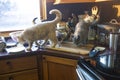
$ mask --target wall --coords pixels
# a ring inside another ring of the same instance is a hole
[[[54,5],[53,2],[48,2],[47,5],[47,10],[48,20],[54,19],[55,16],[53,16],[49,15],[49,12],[50,10],[55,8],[60,10],[63,14],[63,20],[66,21],[67,21],[68,17],[71,17],[71,14],[74,13],[77,15],[82,14],[84,14],[84,11],[89,11],[89,14],[91,14],[91,8],[94,6],[98,6],[100,11],[100,18],[101,16],[100,23],[110,22],[109,21],[114,18],[118,20],[119,22],[120,20],[118,15],[117,17],[118,12],[119,12],[117,8],[113,7],[114,4],[116,4],[115,2],[105,2],[91,3],[81,3],[67,4],[62,4]],[[120,5],[118,2],[117,1],[117,6],[118,5]]]
[[[54,8],[58,9],[62,12],[63,16],[63,20],[65,20],[65,21],[69,18],[67,17],[71,17],[72,12],[73,13],[77,15],[82,14],[84,14],[84,11],[90,11],[90,10],[93,5],[89,3],[87,4],[82,3],[81,5],[81,3],[67,4],[63,4],[53,5],[52,1],[51,3],[47,3],[47,10],[48,20],[51,19],[53,19],[53,17],[51,17],[50,13],[49,15],[49,11],[52,9],[56,9]]]
[[[111,2],[107,2],[105,3],[96,3],[97,6],[99,6],[100,10],[101,22],[106,23],[104,22],[108,22],[112,19],[116,19],[120,22],[119,16],[118,15],[117,17],[118,11],[119,13],[118,8],[114,7],[115,4],[116,6],[116,3]],[[117,4],[118,5],[120,5],[120,4]]]

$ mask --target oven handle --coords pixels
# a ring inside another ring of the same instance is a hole
[[[99,73],[95,71],[95,69],[88,64],[85,60],[79,60],[76,70],[77,73],[80,80],[105,80]]]

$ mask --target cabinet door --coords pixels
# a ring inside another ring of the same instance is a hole
[[[54,4],[58,4],[71,3],[83,3],[88,2],[86,3],[91,2],[95,2],[95,0],[55,0]]]
[[[65,58],[50,56],[45,56],[44,54],[43,59],[43,80],[77,80],[77,75],[76,70],[77,60],[74,60]]]
[[[38,72],[37,71],[39,70],[36,69],[34,70],[30,70],[18,72],[9,74],[0,75],[0,80],[38,80]]]

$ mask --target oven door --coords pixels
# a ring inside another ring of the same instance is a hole
[[[90,64],[83,60],[80,60],[78,63],[76,70],[77,74],[78,74],[79,80],[105,80],[100,74],[96,72],[94,68],[90,65],[88,65]]]

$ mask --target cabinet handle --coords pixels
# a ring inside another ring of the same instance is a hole
[[[9,80],[13,80],[15,79],[11,76],[10,75]]]
[[[47,58],[43,57],[43,61],[44,60]]]
[[[6,64],[10,67],[8,68],[12,69],[12,63],[9,61],[6,62]]]
[[[11,65],[11,62],[9,61],[6,62],[7,65]]]

